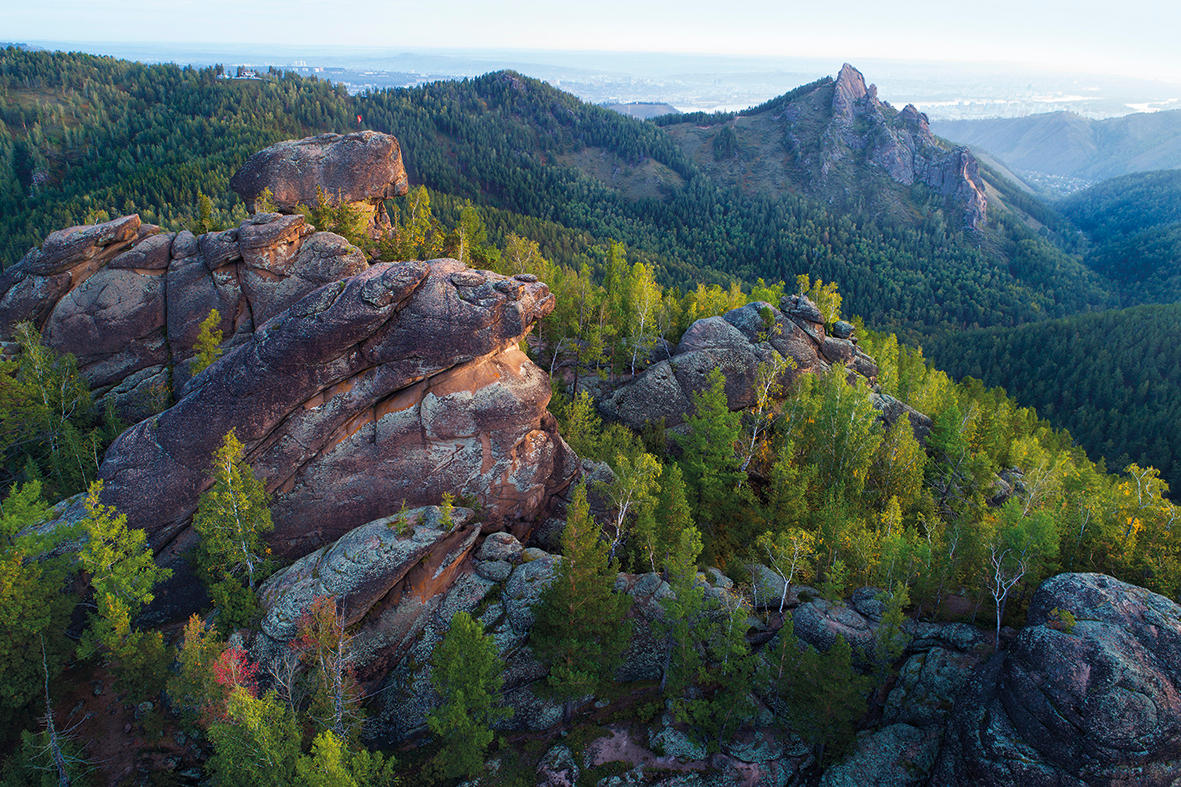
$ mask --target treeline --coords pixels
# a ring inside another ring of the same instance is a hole
[[[933,362],[956,377],[974,376],[990,385],[1003,385],[1018,402],[1037,409],[1044,418],[1066,429],[1091,456],[1103,457],[1114,470],[1131,463],[1158,468],[1174,493],[1181,490],[1181,452],[1176,441],[1181,432],[1181,350],[1175,338],[1181,333],[1181,304],[1144,306],[1073,317],[1009,330],[997,329],[963,332],[929,340],[925,346]]]

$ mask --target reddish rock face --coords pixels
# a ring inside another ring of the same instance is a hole
[[[245,343],[259,326],[319,286],[362,272],[370,266],[361,251],[333,233],[317,233],[300,215],[258,214],[234,229],[202,235],[162,233],[154,225],[141,225],[135,214],[104,224],[56,232],[15,266],[0,274],[0,339],[10,339],[16,323],[29,319],[42,331],[45,343],[55,351],[74,354],[101,407],[105,396],[111,396],[122,419],[134,422],[151,415],[149,387],[172,384],[177,397],[184,394],[190,376],[188,368],[200,327],[213,308],[221,315],[220,331],[229,347]],[[132,380],[154,380],[147,388]]]
[[[545,408],[549,398],[548,379],[516,347],[533,322],[553,310],[553,297],[545,285],[474,272],[454,260],[374,265],[363,272],[319,288],[260,327],[251,337],[192,380],[176,405],[126,431],[109,450],[100,470],[106,501],[128,514],[129,525],[143,527],[158,550],[185,533],[202,491],[208,486],[208,464],[223,435],[232,427],[247,447],[247,458],[273,495],[273,547],[280,556],[298,557],[341,536],[350,529],[409,506],[437,503],[444,492],[474,496],[493,520],[535,516],[553,490],[567,483],[575,465]]]
[[[346,135],[324,134],[304,139],[281,142],[253,155],[231,180],[231,188],[242,197],[252,213],[264,189],[269,189],[280,211],[291,214],[299,206],[316,206],[319,190],[334,204],[347,203],[362,210],[369,220],[372,231],[379,231],[389,225],[381,200],[408,193],[408,182],[397,138],[371,130]]]

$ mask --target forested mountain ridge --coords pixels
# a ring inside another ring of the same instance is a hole
[[[678,124],[676,116],[663,119],[662,124],[699,166],[716,180],[752,193],[806,193],[840,209],[880,215],[887,221],[911,222],[925,202],[942,202],[947,213],[975,230],[987,224],[987,200],[974,157],[964,149],[955,149],[931,135],[927,119],[911,104],[900,112],[878,99],[875,85],[866,85],[864,75],[847,63],[835,79],[824,79],[754,108],[732,115],[689,119]]]
[[[1132,463],[1159,468],[1174,495],[1181,490],[1181,459],[1176,438],[1181,434],[1181,345],[1181,304],[1161,304],[1070,317],[1017,328],[965,331],[929,340],[924,346],[932,362],[956,377],[971,376],[1005,388],[1021,405],[1036,408],[1040,415],[1067,430],[1091,456],[1104,458],[1113,470]]]
[[[534,238],[559,262],[602,261],[602,253],[564,250],[561,235],[616,239],[653,266],[665,283],[792,278],[804,270],[841,284],[848,306],[874,324],[909,328],[1015,324],[1114,303],[1106,283],[1034,233],[1024,217],[993,208],[983,234],[965,228],[941,195],[919,185],[903,221],[853,204],[840,209],[803,194],[749,194],[711,178],[662,127],[586,104],[539,81],[509,73],[350,97],[324,83],[283,74],[260,80],[222,80],[216,71],[141,65],[82,55],[7,50],[0,61],[0,77],[6,98],[0,141],[0,174],[5,264],[11,264],[53,227],[134,211],[173,230],[196,221],[198,191],[212,196],[215,222],[227,226],[243,218],[226,188],[230,171],[249,151],[284,137],[357,128],[355,123],[396,134],[406,146],[410,178],[441,194],[441,201],[470,199],[479,207],[502,211],[492,228],[551,227]],[[101,175],[112,170],[121,174],[117,192]],[[786,108],[801,89],[768,103]]]
[[[1085,253],[1084,262],[1095,271],[1115,283],[1124,306],[1142,303],[1172,303],[1181,301],[1181,171],[1166,170],[1131,174],[1108,180],[1056,202],[1054,206],[1088,236],[1092,245]]]
[[[136,215],[56,232],[0,278],[0,306],[19,351],[0,367],[7,495],[0,517],[0,616],[12,623],[0,664],[0,733],[28,730],[0,771],[6,786],[37,782],[69,739],[33,717],[72,707],[88,726],[80,737],[124,747],[101,765],[113,784],[157,766],[183,781],[284,787],[335,784],[424,786],[473,776],[501,786],[609,781],[671,787],[685,777],[648,765],[675,762],[723,784],[753,777],[764,783],[1016,784],[1030,767],[1071,779],[1087,767],[1164,786],[1175,774],[1181,611],[1168,599],[1181,589],[1181,529],[1152,467],[1110,476],[1035,413],[973,379],[956,384],[895,337],[844,321],[838,284],[812,279],[682,289],[660,286],[648,261],[684,275],[696,266],[661,250],[717,249],[713,237],[661,239],[655,228],[709,231],[757,204],[695,170],[655,125],[618,126],[558,92],[511,73],[379,97],[392,118],[423,144],[417,170],[452,178],[455,194],[418,188],[390,202],[394,221],[375,236],[356,206],[406,189],[401,166],[358,196],[324,175],[293,204],[284,178],[262,177],[292,144],[255,153],[232,181],[257,214],[198,195],[190,230],[145,226]],[[1072,707],[1120,708],[1117,730],[1063,730],[1064,745],[1041,745],[1061,697]],[[623,151],[629,141],[652,152],[618,188],[565,163]],[[393,158],[400,146],[370,131],[300,140],[299,149],[377,143],[374,155]],[[946,244],[1024,242],[1036,270],[1037,239],[964,230],[943,217]],[[607,395],[653,408],[632,426],[601,420]],[[149,409],[134,427],[118,424],[119,392]],[[866,254],[865,225],[844,218],[851,253]],[[807,197],[776,215],[828,216]],[[598,741],[623,742],[624,759],[597,760]],[[696,188],[698,204],[726,207],[696,216],[677,195]],[[533,233],[582,265],[547,261]],[[115,407],[99,424],[87,380]],[[623,228],[649,247],[630,250],[602,228]],[[181,635],[154,624],[196,609]],[[1137,667],[1120,673],[1072,668],[1102,660]],[[1006,675],[976,669],[1002,649]],[[1133,753],[1107,743],[1117,734],[1144,741]],[[415,737],[398,765],[379,754]],[[75,606],[82,642],[63,635]],[[77,560],[67,544],[82,528],[87,537]],[[1011,763],[986,748],[995,742],[1020,755]],[[1084,764],[1070,753],[1098,741]]]

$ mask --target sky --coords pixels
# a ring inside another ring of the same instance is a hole
[[[599,0],[574,4],[560,0],[91,0],[0,0],[0,42],[131,42],[377,46],[395,49],[450,48],[671,52],[837,58],[852,61],[868,58],[945,61],[1021,63],[1077,72],[1148,77],[1181,82],[1181,4],[1171,0],[996,0],[980,3],[931,2],[927,0],[842,0],[838,3],[792,0]]]

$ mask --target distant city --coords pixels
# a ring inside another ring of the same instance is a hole
[[[479,50],[437,50],[403,51],[365,47],[305,47],[205,45],[126,44],[30,41],[26,46],[88,52],[147,62],[170,62],[194,66],[222,65],[231,77],[267,72],[271,68],[319,77],[345,86],[352,93],[468,77],[506,68],[546,81],[589,102],[611,106],[641,117],[665,111],[664,106],[627,108],[628,104],[666,105],[682,112],[744,109],[801,85],[838,72],[844,59],[789,58],[643,53]],[[934,120],[1016,117],[1066,110],[1095,120],[1134,113],[1181,109],[1181,84],[1156,80],[1029,70],[1013,64],[980,64],[861,59],[851,55],[847,59],[879,87],[879,97],[897,107],[912,103]]]

